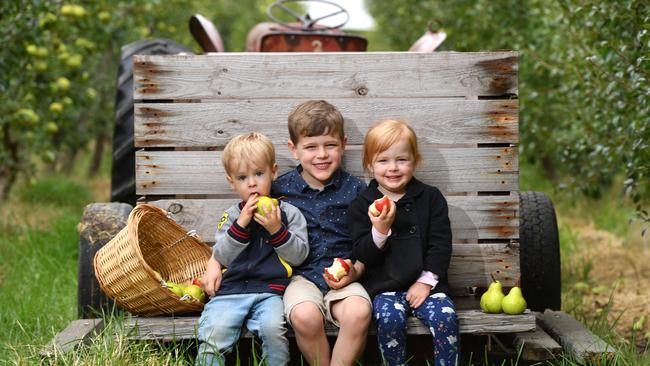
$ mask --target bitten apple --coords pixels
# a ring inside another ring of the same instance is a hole
[[[370,205],[370,209],[371,213],[375,216],[379,216],[385,207],[389,204],[389,200],[390,200],[387,196],[383,196],[382,198],[376,200]]]
[[[335,258],[332,265],[324,269],[325,276],[331,280],[337,282],[344,276],[348,274],[350,269],[348,263],[343,260],[344,259],[339,258]]]

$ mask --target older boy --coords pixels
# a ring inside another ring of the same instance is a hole
[[[290,138],[287,147],[300,164],[295,169],[279,177],[273,184],[274,193],[299,208],[307,220],[310,248],[310,253],[304,264],[296,268],[296,273],[284,295],[285,314],[295,332],[297,343],[304,357],[313,365],[351,365],[361,353],[365,345],[367,330],[371,317],[371,300],[361,284],[355,282],[364,270],[360,262],[352,266],[348,275],[341,278],[339,282],[333,282],[322,275],[324,268],[330,265],[335,257],[350,258],[352,245],[347,224],[347,210],[349,203],[366,187],[362,181],[341,169],[342,156],[347,140],[344,134],[344,124],[342,115],[334,106],[324,101],[311,100],[300,104],[289,114],[288,123]],[[339,325],[338,337],[331,352],[324,328],[325,320]]]
[[[200,343],[196,365],[223,365],[225,355],[239,339],[242,326],[246,324],[247,328],[261,338],[263,356],[267,365],[286,365],[289,361],[289,350],[281,296],[289,283],[293,267],[301,264],[308,255],[307,231],[305,218],[297,208],[285,202],[281,202],[279,207],[263,208],[264,215],[256,212],[259,198],[270,194],[272,182],[277,176],[274,146],[268,138],[258,133],[251,133],[233,138],[225,147],[222,157],[222,162],[227,174],[226,179],[242,201],[226,210],[219,223],[213,253],[202,281],[206,290],[212,297],[200,317],[198,334]],[[227,270],[222,273],[221,265],[227,266]]]

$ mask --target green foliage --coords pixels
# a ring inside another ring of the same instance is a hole
[[[0,51],[0,93],[5,97],[0,103],[0,197],[7,193],[20,174],[30,177],[39,165],[50,165],[52,170],[66,172],[78,151],[86,148],[90,140],[104,141],[112,132],[116,73],[118,68],[121,46],[143,38],[167,38],[200,51],[188,30],[188,21],[191,14],[199,13],[214,21],[230,51],[243,50],[248,29],[265,18],[264,13],[268,1],[241,0],[235,3],[200,0],[190,2],[178,0],[118,1],[99,0],[88,2],[29,0],[12,0],[0,2],[0,42],[4,45]]]
[[[55,218],[45,229],[38,229],[28,226],[13,227],[14,233],[3,232],[0,236],[0,310],[0,326],[3,330],[0,334],[0,360],[16,359],[16,354],[33,353],[33,359],[22,364],[38,364],[37,349],[32,349],[34,345],[45,345],[57,331],[64,328],[68,322],[76,317],[76,268],[78,237],[76,226],[80,218],[80,212],[73,213],[68,209],[65,216]],[[0,227],[6,227],[4,222]]]
[[[512,49],[520,52],[519,87],[520,106],[521,154],[526,161],[541,163],[549,177],[568,176],[568,186],[593,197],[598,197],[618,173],[627,177],[619,189],[632,198],[640,215],[648,219],[641,206],[650,202],[650,75],[650,6],[647,1],[637,0],[608,1],[490,0],[461,0],[457,1],[405,0],[400,2],[367,1],[369,8],[381,32],[394,50],[405,50],[422,32],[428,21],[439,21],[449,36],[442,46],[442,50],[469,51]]]
[[[34,181],[30,184],[23,187],[19,190],[21,199],[25,202],[47,206],[51,205],[80,207],[91,201],[91,195],[88,189],[84,186],[78,183],[63,177],[45,177]]]

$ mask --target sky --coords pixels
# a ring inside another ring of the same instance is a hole
[[[374,20],[368,13],[364,4],[364,0],[326,0],[340,5],[347,10],[350,15],[350,19],[343,29],[360,30],[367,30],[374,27]],[[336,8],[324,3],[312,2],[307,2],[309,13],[312,19],[322,15],[325,15],[336,11]],[[341,22],[345,19],[345,15],[338,15],[329,19],[325,19],[318,24],[328,25],[335,25]]]

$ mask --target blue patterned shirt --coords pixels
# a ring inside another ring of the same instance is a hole
[[[340,169],[334,173],[329,183],[321,190],[313,189],[308,185],[300,174],[302,170],[301,165],[281,176],[273,183],[273,196],[278,197],[299,208],[306,218],[310,251],[308,257],[302,265],[295,269],[294,273],[302,275],[317,285],[325,293],[329,288],[322,276],[324,268],[330,266],[336,257],[351,258],[352,244],[347,219],[347,210],[350,203],[366,187],[365,183],[356,177]]]

